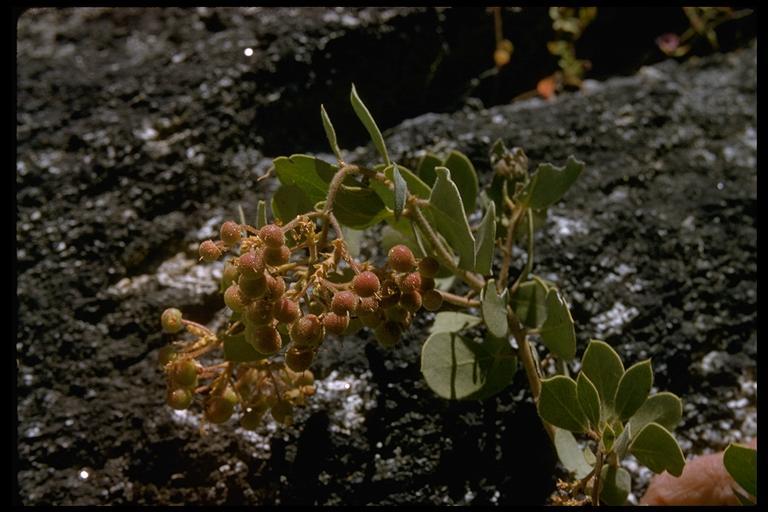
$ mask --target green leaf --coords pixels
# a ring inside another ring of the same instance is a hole
[[[245,341],[245,336],[244,331],[239,334],[231,336],[223,336],[224,359],[228,361],[239,362],[248,362],[263,359],[267,356],[256,351],[250,344]]]
[[[276,174],[281,183],[285,185],[294,185],[303,191],[313,204],[326,199],[330,181],[338,168],[315,157],[301,154],[295,154],[288,157],[278,157],[273,160]]]
[[[483,218],[478,228],[477,233],[475,256],[475,272],[485,276],[491,273],[494,254],[496,227],[496,221],[495,206],[493,202],[490,202]]]
[[[264,200],[259,200],[257,204],[257,223],[256,228],[260,228],[267,224],[266,203]]]
[[[617,438],[614,444],[614,449],[619,459],[623,459],[626,455],[631,439],[631,427],[628,423],[626,427]]]
[[[547,314],[546,300],[547,294],[547,288],[539,281],[534,279],[521,283],[511,299],[511,305],[518,319],[527,327],[533,329],[539,329],[545,321]]]
[[[428,199],[432,190],[413,173],[405,167],[398,165],[398,170],[402,178],[405,182],[410,193],[422,199]],[[387,207],[393,210],[395,209],[395,196],[394,191],[385,184],[378,181],[371,181],[368,186],[376,192]],[[393,180],[393,171],[394,165],[383,167],[383,172],[388,179]],[[429,215],[426,216],[429,220]]]
[[[361,230],[376,224],[385,219],[389,214],[380,198],[374,191],[367,188],[351,187],[342,184],[336,196],[333,207],[333,212],[340,224],[356,229]]]
[[[560,428],[555,427],[554,443],[559,460],[568,471],[574,474],[577,479],[583,479],[592,471],[592,467],[586,459],[582,449],[571,432]]]
[[[444,311],[436,314],[434,322],[429,330],[430,334],[434,334],[442,332],[456,333],[464,329],[473,327],[481,323],[482,319],[476,316],[458,312]]]
[[[474,212],[478,190],[478,181],[477,174],[473,165],[469,159],[463,154],[454,150],[448,156],[442,165],[450,170],[451,176],[459,191],[461,197],[465,212],[468,213]]]
[[[667,470],[671,475],[679,477],[682,473],[685,463],[683,454],[677,442],[667,429],[660,425],[652,422],[646,425],[637,435],[631,444],[629,450],[640,462],[657,474]]]
[[[390,165],[391,162],[389,158],[383,137],[375,121],[367,108],[358,95],[354,84],[352,84],[350,98],[352,106],[357,116],[368,132],[375,146],[382,157],[386,165]]]
[[[567,161],[565,167],[556,167],[547,163],[539,165],[536,172],[531,179],[526,189],[525,194],[527,204],[532,208],[537,209],[547,208],[559,200],[576,180],[583,170],[585,164],[577,160],[571,155]]]
[[[647,398],[653,383],[653,375],[650,359],[637,363],[626,370],[619,382],[614,403],[614,409],[621,419],[625,420],[629,418],[640,408]]]
[[[443,398],[454,399],[475,399],[484,395],[488,386],[492,390],[499,390],[510,383],[516,367],[516,359],[509,344],[504,340],[488,338],[482,343],[474,342],[454,333],[438,332],[429,337],[422,348],[421,369],[427,383],[433,391]]]
[[[395,219],[399,220],[401,214],[405,206],[408,192],[407,184],[401,175],[396,164],[393,164],[393,168],[394,200],[394,209]]]
[[[632,432],[638,433],[648,424],[652,422],[656,422],[671,431],[677,426],[682,417],[682,402],[677,396],[669,392],[663,392],[650,396],[645,402],[630,419],[629,422]]]
[[[507,290],[505,289],[500,296],[497,292],[494,279],[489,279],[482,291],[481,298],[481,310],[485,324],[492,335],[498,338],[506,338],[508,334],[508,326],[506,305],[507,303]]]
[[[605,342],[597,340],[591,340],[582,358],[582,370],[585,374],[595,386],[603,404],[607,406],[613,406],[612,401],[617,389],[618,383],[624,373],[624,368],[621,360],[617,353]]]
[[[330,146],[336,157],[338,161],[343,161],[340,150],[338,146],[335,130],[331,122],[323,105],[321,103],[321,116],[324,129]]]
[[[606,451],[610,451],[613,447],[614,442],[617,436],[615,432],[612,427],[607,423],[603,428],[601,435],[601,442],[604,447]]]
[[[442,159],[431,153],[427,153],[422,158],[419,163],[416,173],[419,178],[430,187],[433,185],[437,177],[435,171],[435,167],[442,165]]]
[[[460,196],[456,186],[451,179],[448,169],[444,167],[436,167],[438,176],[429,199],[430,210],[434,216],[435,225],[440,234],[444,237],[459,256],[459,267],[466,270],[473,270],[475,256],[474,251],[475,243],[466,217],[464,213]]]
[[[284,222],[288,222],[294,218],[299,214],[309,212],[314,210],[314,204],[301,189],[294,185],[281,185],[273,195],[271,207],[274,216]]]
[[[619,506],[624,505],[631,490],[631,477],[627,470],[621,467],[610,465],[604,465],[601,472],[600,501],[610,506]]]
[[[559,294],[555,289],[550,289],[547,294],[545,301],[547,310],[546,319],[539,329],[539,333],[544,344],[550,351],[565,360],[569,360],[575,358],[576,348],[576,342],[575,331],[573,321],[567,306]]]
[[[757,469],[756,450],[747,446],[735,443],[731,443],[725,450],[723,460],[726,469],[733,479],[748,493],[753,496],[756,496],[756,485]]]
[[[600,416],[601,410],[599,396],[597,390],[594,385],[584,373],[580,372],[576,380],[577,386],[577,394],[580,405],[592,428],[596,430],[599,428]]]
[[[238,209],[240,221],[241,226],[242,225],[246,225],[247,223],[245,217],[244,212],[241,205],[239,203],[238,205]]]
[[[541,393],[539,398],[538,409],[539,415],[546,421],[555,426],[574,432],[586,432],[588,425],[588,421],[578,402],[576,384],[573,379],[563,376],[556,376],[541,381]]]
[[[364,231],[350,228],[346,226],[341,226],[344,238],[349,254],[353,257],[358,257],[360,253],[361,244],[364,238]]]

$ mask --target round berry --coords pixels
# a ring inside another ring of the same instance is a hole
[[[272,275],[266,274],[267,289],[267,293],[271,299],[276,299],[282,297],[286,290],[285,280],[280,276],[273,277]]]
[[[429,311],[435,311],[439,310],[442,305],[443,299],[442,295],[438,291],[434,290],[430,290],[425,292],[422,296],[422,304],[425,309]]]
[[[381,307],[385,309],[389,308],[397,304],[401,295],[399,288],[391,281],[386,281],[383,287],[382,295],[380,303]]]
[[[402,327],[398,322],[388,321],[382,324],[375,329],[374,334],[375,336],[382,346],[389,348],[394,346],[399,342],[402,331]]]
[[[418,290],[421,286],[421,277],[419,273],[414,272],[408,274],[401,279],[399,287],[402,293],[405,293]]]
[[[342,335],[349,325],[349,314],[339,315],[330,311],[323,316],[323,324],[326,330],[337,335]]]
[[[241,237],[241,233],[239,225],[233,221],[227,221],[222,224],[220,231],[220,238],[227,246],[231,246],[236,244],[240,241]]]
[[[402,294],[399,302],[400,306],[407,310],[407,311],[414,312],[418,311],[422,305],[422,295],[416,290],[408,292]]]
[[[256,278],[261,277],[265,269],[265,264],[263,259],[263,255],[261,251],[252,250],[238,257],[238,266],[240,269],[242,275],[248,278]]]
[[[288,263],[290,258],[290,249],[284,245],[279,247],[266,247],[264,254],[265,260],[268,265],[275,266],[279,266]]]
[[[294,301],[283,297],[278,301],[274,311],[275,318],[282,323],[289,324],[295,321],[300,316],[300,310],[298,304]]]
[[[359,318],[350,318],[347,328],[342,332],[341,336],[352,336],[358,333],[363,327],[363,325]]]
[[[331,308],[334,313],[342,316],[348,313],[354,314],[357,308],[358,302],[358,296],[352,292],[348,291],[341,291],[334,294],[331,304]]]
[[[271,326],[260,326],[250,328],[246,327],[246,341],[252,345],[255,350],[262,354],[272,355],[278,352],[282,346],[282,339],[277,329]]]
[[[279,400],[272,406],[271,410],[271,414],[274,419],[279,423],[286,425],[290,425],[292,421],[293,406],[288,402],[283,400]]]
[[[208,240],[201,243],[199,247],[199,251],[200,259],[206,262],[211,262],[215,261],[220,257],[222,253],[218,246],[211,240]]]
[[[178,388],[169,392],[167,398],[167,404],[174,409],[179,410],[186,410],[191,404],[193,397],[191,390],[183,388]]]
[[[232,415],[234,411],[234,403],[221,395],[215,395],[210,397],[206,404],[205,411],[205,416],[206,420],[212,423],[218,424],[226,422]]]
[[[240,422],[240,426],[246,430],[254,431],[261,425],[266,409],[251,408],[249,407],[246,411],[241,417]]]
[[[267,224],[260,229],[259,234],[260,237],[268,247],[278,248],[284,245],[285,241],[284,235],[282,229],[278,226],[274,224]]]
[[[295,384],[301,386],[308,386],[314,384],[314,376],[312,371],[306,370],[301,373],[296,379]]]
[[[425,257],[420,260],[418,264],[418,268],[419,272],[423,277],[434,278],[437,274],[439,270],[439,264],[437,260],[431,257]]]
[[[385,310],[385,314],[388,320],[396,322],[401,323],[405,322],[409,314],[408,310],[398,304]]]
[[[226,290],[224,294],[224,301],[227,307],[228,307],[234,312],[238,313],[242,312],[245,307],[245,303],[238,285],[232,283]]]
[[[191,387],[197,385],[198,367],[194,360],[186,359],[176,362],[171,369],[171,378],[176,385],[180,387]]]
[[[291,370],[295,372],[303,372],[309,368],[314,358],[314,351],[311,349],[300,349],[296,347],[292,347],[287,350],[285,357],[285,365]]]
[[[384,320],[384,314],[379,310],[371,313],[359,313],[358,318],[364,327],[374,328],[381,324]]]
[[[379,310],[379,300],[375,297],[366,297],[359,300],[356,311],[358,315],[371,314]]]
[[[308,314],[298,319],[292,326],[290,332],[291,340],[299,347],[313,346],[321,340],[323,336],[323,326],[318,317],[313,314]]]
[[[372,272],[368,271],[364,271],[354,277],[352,285],[355,291],[360,297],[368,297],[376,293],[380,287],[380,282],[378,277]]]
[[[262,298],[254,301],[247,306],[244,311],[246,321],[258,326],[266,325],[272,322],[274,315],[275,306],[273,302]]]
[[[181,311],[175,308],[168,308],[161,314],[161,323],[163,331],[167,333],[177,333],[183,328],[182,315]]]
[[[416,265],[416,261],[412,252],[411,249],[404,245],[400,244],[391,248],[388,254],[388,262],[393,269],[398,272],[410,272]]]
[[[238,281],[238,286],[240,289],[241,295],[246,301],[261,298],[266,293],[267,287],[267,281],[262,272],[261,277],[252,278],[241,275]]]
[[[176,349],[171,345],[166,345],[159,350],[158,355],[158,361],[161,366],[164,367],[176,357],[177,353]]]
[[[423,292],[429,291],[434,289],[435,287],[435,279],[433,278],[424,277],[422,274],[421,281],[421,285],[420,290]]]
[[[223,289],[227,289],[231,284],[236,282],[239,276],[240,272],[238,267],[231,261],[227,261],[225,264],[222,276],[222,283]]]

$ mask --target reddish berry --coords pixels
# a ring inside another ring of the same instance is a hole
[[[314,358],[314,351],[311,349],[301,349],[296,347],[292,347],[287,350],[285,357],[285,365],[291,370],[295,372],[303,372],[309,368]]]
[[[270,355],[279,351],[282,346],[282,339],[277,329],[271,326],[261,326],[249,328],[247,326],[245,336],[247,342],[251,344],[255,350],[262,354],[266,354]]]
[[[434,278],[429,278],[422,275],[421,280],[421,285],[420,290],[423,292],[429,291],[434,289],[435,287],[435,282]]]
[[[407,246],[400,244],[391,248],[388,254],[388,262],[393,269],[398,272],[410,272],[416,265],[416,261],[412,252]]]
[[[435,311],[439,310],[442,305],[443,300],[442,296],[438,291],[434,290],[430,290],[425,292],[422,296],[422,304],[425,309],[429,311]]]
[[[399,323],[391,321],[386,321],[375,329],[374,334],[378,341],[385,347],[392,347],[399,342],[402,331],[402,327]]]
[[[206,262],[211,262],[215,261],[220,257],[222,253],[218,246],[211,240],[208,240],[201,243],[199,247],[199,251],[200,259]]]
[[[281,228],[274,224],[267,224],[260,229],[259,234],[260,237],[268,247],[278,248],[284,245],[285,241],[284,235]]]
[[[288,263],[290,256],[290,250],[287,246],[283,245],[279,247],[267,247],[264,253],[264,257],[267,264],[273,266],[279,266]]]
[[[222,277],[222,281],[223,289],[227,289],[231,284],[236,282],[239,276],[240,272],[238,267],[231,261],[227,261],[225,264]]]
[[[241,237],[241,233],[240,228],[238,224],[232,221],[227,221],[222,224],[220,231],[220,238],[227,246],[231,246],[236,244],[240,241]]]
[[[421,286],[421,277],[419,273],[414,272],[406,275],[401,279],[400,284],[400,289],[402,293],[405,293],[418,290]]]
[[[261,277],[265,269],[265,264],[263,259],[263,255],[261,251],[252,250],[238,257],[238,266],[240,269],[242,275],[248,278],[256,278]]]
[[[191,390],[184,388],[178,388],[169,392],[167,398],[167,404],[174,409],[179,410],[186,410],[191,404],[193,397]]]
[[[271,299],[276,299],[282,297],[285,292],[286,288],[284,279],[280,276],[274,277],[272,275],[266,274],[267,289],[267,293]]]
[[[364,271],[354,277],[352,285],[355,291],[360,297],[368,297],[376,293],[380,287],[380,282],[377,276],[372,272],[368,271]]]
[[[168,308],[161,314],[161,323],[163,331],[167,333],[177,333],[183,328],[182,315],[181,311],[175,308]]]
[[[297,303],[287,298],[281,298],[277,303],[274,312],[275,318],[282,323],[289,324],[295,321],[300,316],[300,310]]]
[[[171,369],[171,378],[176,385],[180,387],[191,387],[197,385],[198,369],[197,363],[190,359],[186,359],[176,362]]]
[[[418,269],[420,274],[424,277],[434,278],[437,274],[439,270],[439,264],[435,258],[429,257],[425,257],[420,260],[418,264]]]
[[[342,291],[334,294],[331,304],[332,311],[338,315],[342,316],[348,313],[354,314],[358,305],[358,296],[352,292],[348,291]]]
[[[408,311],[412,312],[416,312],[421,308],[422,304],[422,297],[419,292],[414,290],[409,292],[403,293],[400,298],[399,304]]]
[[[263,273],[261,277],[251,278],[241,275],[238,281],[238,285],[240,289],[241,295],[246,301],[259,298],[263,296],[267,289],[267,282]]]
[[[323,317],[323,324],[326,330],[337,335],[342,335],[343,333],[349,325],[349,314],[345,313],[343,316],[332,312],[328,312]]]
[[[323,336],[323,326],[318,317],[313,314],[308,314],[298,319],[292,326],[290,332],[291,340],[299,347],[313,346],[319,343]]]
[[[224,294],[224,301],[227,307],[228,307],[234,312],[238,313],[242,312],[245,307],[245,302],[242,296],[241,291],[238,285],[232,283],[226,290]]]
[[[273,405],[271,409],[271,414],[275,420],[279,423],[286,425],[290,425],[292,421],[293,406],[287,401],[280,400]]]
[[[371,314],[379,310],[380,305],[378,299],[375,297],[366,297],[359,300],[356,311],[357,311],[358,315]]]
[[[245,308],[245,317],[247,321],[257,326],[261,326],[269,324],[274,319],[274,303],[264,299],[259,299],[254,301]]]

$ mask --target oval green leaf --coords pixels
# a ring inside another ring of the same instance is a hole
[[[632,432],[638,433],[648,424],[652,422],[656,422],[671,431],[677,426],[682,417],[682,402],[679,397],[669,392],[662,392],[657,394],[650,396],[630,419],[629,423]]]
[[[637,435],[630,445],[629,450],[640,462],[656,473],[660,473],[665,470],[674,476],[679,477],[682,473],[685,464],[685,460],[681,449],[671,433],[662,426],[653,422],[646,425]]]
[[[538,404],[539,415],[546,421],[554,426],[574,432],[585,432],[588,428],[588,421],[578,402],[576,384],[571,378],[563,376],[557,376],[541,381],[541,392]]]
[[[600,501],[609,506],[619,506],[624,505],[631,490],[631,477],[627,470],[618,466],[607,465],[602,468],[601,474],[600,497]]]
[[[420,160],[416,173],[419,178],[430,187],[433,185],[437,177],[435,171],[435,167],[442,165],[442,159],[431,153],[427,153]]]
[[[510,383],[516,367],[516,360],[509,344],[504,340],[487,339],[482,343],[474,342],[454,333],[440,332],[431,335],[422,347],[421,370],[428,385],[435,393],[444,398],[457,400],[464,399],[473,399],[482,395],[486,386],[499,390]]]
[[[491,273],[494,254],[496,227],[495,203],[489,202],[488,207],[477,231],[475,255],[475,272],[485,276]]]
[[[559,460],[568,471],[574,474],[577,479],[585,478],[592,470],[592,467],[587,460],[582,449],[571,432],[560,428],[555,427],[554,443]]]
[[[455,333],[475,326],[481,323],[482,319],[476,316],[458,312],[444,311],[436,314],[434,322],[428,331],[432,334],[443,332]]]
[[[354,84],[352,84],[350,96],[350,100],[354,111],[359,119],[365,127],[369,134],[374,145],[382,157],[386,165],[390,165],[390,161],[383,137],[375,121],[367,108],[360,98],[357,92]]]
[[[547,313],[546,318],[539,330],[542,341],[549,350],[566,361],[574,358],[576,351],[576,341],[574,325],[570,312],[565,302],[555,289],[550,289],[547,294],[545,301]]]
[[[602,341],[596,340],[591,340],[582,358],[582,370],[594,385],[597,390],[602,402],[606,406],[613,406],[612,402],[615,395],[618,383],[624,373],[624,369],[623,364],[619,356],[610,345]]]
[[[531,179],[525,191],[525,201],[531,208],[538,209],[547,208],[559,200],[572,185],[584,169],[584,163],[577,160],[571,155],[567,161],[565,167],[556,167],[547,163],[539,165],[536,172]]]
[[[538,280],[532,279],[521,284],[511,298],[511,305],[518,319],[527,327],[533,329],[537,329],[541,327],[546,319],[547,313],[546,303],[547,291],[546,287]]]
[[[267,224],[266,202],[263,200],[259,200],[257,204],[257,219],[256,228],[260,228]]]
[[[482,291],[481,298],[481,310],[484,321],[489,331],[494,337],[501,338],[506,338],[508,333],[508,326],[506,305],[507,289],[500,296],[497,292],[494,279],[489,279]]]
[[[451,179],[449,170],[444,167],[436,167],[437,177],[429,199],[430,209],[434,217],[435,226],[440,234],[444,237],[459,256],[459,267],[466,270],[473,270],[475,266],[475,242],[468,223],[457,187]]]
[[[756,483],[757,471],[756,450],[747,446],[739,444],[732,443],[725,449],[723,460],[726,469],[733,479],[748,493],[753,496],[756,496]]]
[[[477,174],[473,165],[469,159],[462,153],[454,150],[450,153],[442,165],[450,170],[452,179],[456,183],[461,197],[465,212],[468,213],[474,212],[478,190],[478,181]]]
[[[300,214],[309,212],[314,210],[314,204],[307,196],[303,190],[294,185],[281,185],[277,190],[273,196],[271,206],[273,215],[284,223],[288,222]]]
[[[405,206],[408,192],[408,188],[406,183],[400,173],[397,165],[393,163],[392,168],[392,179],[394,186],[394,211],[395,219],[399,220],[401,214]]]
[[[577,386],[577,394],[580,405],[590,423],[590,426],[595,430],[599,429],[600,415],[600,402],[598,392],[594,385],[584,373],[580,372],[576,380]]]
[[[340,163],[343,160],[341,154],[340,148],[338,147],[336,135],[335,130],[331,122],[323,105],[321,103],[321,116],[323,125],[329,144],[337,159]]]
[[[620,379],[614,401],[614,410],[622,421],[631,417],[640,408],[647,398],[653,383],[653,375],[650,359],[637,363],[629,368]]]

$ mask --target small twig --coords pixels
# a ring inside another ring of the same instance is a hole
[[[473,300],[467,297],[461,296],[448,292],[440,290],[436,290],[442,295],[444,301],[451,304],[462,307],[469,308],[475,307],[480,307],[481,303],[477,300]]]

